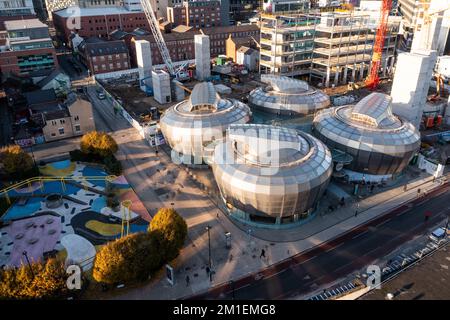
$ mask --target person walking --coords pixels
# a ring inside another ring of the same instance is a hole
[[[267,257],[265,255],[265,250],[263,249],[261,249],[260,259],[263,258]]]
[[[425,214],[425,221],[428,221],[431,216],[432,212],[431,214],[431,211],[426,211]]]
[[[417,196],[420,197],[421,190],[419,187],[417,190]]]
[[[190,278],[187,274],[186,276],[186,280],[185,278],[186,282],[186,287],[188,287],[190,283]]]
[[[207,276],[209,276],[210,270],[209,266],[206,266],[206,270]]]
[[[407,184],[405,184],[403,188],[403,191],[406,192],[407,190]]]

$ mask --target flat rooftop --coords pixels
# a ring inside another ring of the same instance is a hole
[[[449,245],[439,250],[431,256],[427,257],[420,263],[403,272],[398,276],[392,280],[382,285],[381,290],[373,290],[367,294],[360,298],[360,300],[385,300],[387,293],[391,293],[395,296],[393,300],[446,300],[450,299],[450,293],[449,289],[450,279],[450,246]]]
[[[89,16],[98,16],[126,14],[134,14],[143,12],[141,11],[130,11],[122,7],[102,7],[98,8],[82,8],[78,9],[80,17]],[[71,7],[57,11],[53,13],[59,16],[66,18],[74,15],[74,9]]]
[[[5,28],[8,31],[37,28],[47,28],[48,26],[37,19],[27,19],[23,20],[16,20],[6,21],[4,22]]]

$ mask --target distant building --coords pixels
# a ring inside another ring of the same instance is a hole
[[[227,57],[231,58],[235,62],[237,62],[237,56],[236,54],[238,49],[242,46],[251,47],[249,48],[254,48],[255,44],[255,42],[251,37],[235,38],[233,38],[230,34],[226,41],[226,51],[225,53]]]
[[[35,15],[36,13],[34,9],[33,1],[31,0],[0,0],[0,17],[3,16],[18,16]]]
[[[27,20],[20,20],[4,21],[6,32],[6,41],[5,45],[0,52],[0,70],[4,76],[13,73],[20,75],[28,75],[33,72],[41,70],[50,70],[55,69],[58,65],[56,57],[56,52],[49,34],[48,27],[37,19],[31,19]]]
[[[255,25],[242,25],[240,26],[234,26],[207,28],[201,30],[210,37],[210,57],[213,58],[226,53],[226,41],[230,34],[232,38],[245,38],[250,39],[252,38],[259,39],[259,27]],[[170,54],[173,61],[179,61],[195,59],[194,36],[201,33],[199,30],[186,31],[188,32],[178,33],[174,32],[163,35]],[[156,43],[152,35],[146,35],[142,36],[133,36],[131,42],[130,53],[134,66],[136,59],[134,41],[139,40],[146,40],[150,42],[152,54],[152,63],[155,65],[164,63]]]
[[[53,22],[59,39],[64,42],[70,43],[70,39],[73,32],[84,38],[95,37],[108,38],[108,35],[115,30],[119,30],[131,32],[137,28],[142,28],[150,31],[145,13],[141,11],[132,11],[122,7],[108,7],[104,8],[81,8],[78,14],[80,20],[80,24],[73,23],[74,18],[72,9],[68,8],[53,12]]]
[[[229,0],[229,5],[230,19],[234,24],[239,21],[245,21],[254,16],[259,8],[262,1],[258,0],[249,0],[245,1],[239,0]]]
[[[242,46],[237,50],[236,57],[236,63],[243,65],[250,71],[256,71],[258,70],[259,58],[259,52],[256,50],[248,47]]]
[[[124,41],[121,40],[105,41],[98,38],[88,38],[81,43],[78,48],[79,56],[81,61],[90,71],[92,75],[97,74],[125,70],[130,68],[130,59],[127,47]]]
[[[214,27],[222,25],[221,16],[221,2],[218,0],[187,0],[189,1],[184,1],[182,5],[177,5],[167,8],[167,18],[174,26],[181,25],[191,26],[197,28],[205,28]]]

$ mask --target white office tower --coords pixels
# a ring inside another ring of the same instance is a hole
[[[408,53],[403,53],[399,54],[391,92],[393,109],[393,113],[402,117],[411,122],[417,128],[419,128],[422,117],[423,110],[425,106],[433,70],[437,57],[437,52],[433,50],[424,50]]]
[[[154,95],[154,99],[161,104],[171,103],[170,74],[162,70],[152,70],[152,79]]]
[[[209,36],[203,34],[199,34],[194,36],[195,48],[195,52],[196,74],[196,78],[201,81],[203,81],[207,78],[211,76],[210,59],[210,41]]]
[[[140,87],[142,91],[146,91],[146,88],[152,86],[152,66],[151,49],[149,41],[145,40],[140,40],[136,41],[135,40],[136,57],[138,69],[139,71]]]

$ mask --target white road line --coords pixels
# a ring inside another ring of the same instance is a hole
[[[305,263],[317,257],[317,255],[314,256],[298,264],[297,265]]]
[[[388,219],[376,225],[376,227],[377,227],[381,226],[390,221],[392,220],[390,219]]]
[[[343,245],[345,243],[343,242],[341,243],[340,244],[325,251],[325,252],[329,252]]]
[[[355,239],[369,232],[369,230],[367,230],[365,231],[361,233],[360,233],[352,238],[353,239]]]

